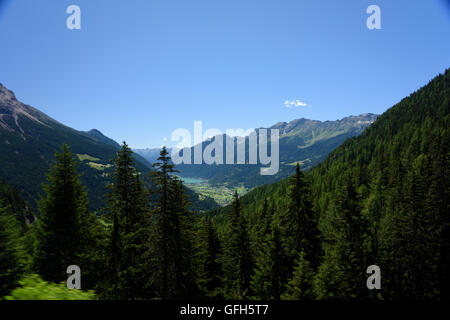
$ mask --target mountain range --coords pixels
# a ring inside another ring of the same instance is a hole
[[[133,149],[133,153],[134,152],[138,154],[144,158],[150,163],[152,164],[155,163],[160,155],[160,148],[146,148],[144,149]],[[170,154],[172,150],[171,148],[167,148],[167,149]]]
[[[103,206],[107,190],[107,186],[110,182],[109,176],[113,170],[113,160],[120,145],[115,141],[103,135],[99,130],[95,129],[86,132],[76,130],[62,124],[35,108],[20,102],[12,92],[0,83],[0,177],[17,189],[26,201],[36,208],[36,201],[42,191],[41,183],[45,182],[47,172],[54,162],[54,155],[64,143],[69,145],[74,155],[79,161],[79,169],[82,183],[87,186],[90,208],[96,210]],[[194,208],[201,210],[213,208],[215,204],[213,200],[203,197],[199,198],[193,191],[187,190]],[[134,152],[135,166],[140,173],[147,174],[151,169],[151,165],[142,157]]]
[[[232,188],[242,186],[248,189],[277,181],[290,175],[294,166],[299,163],[303,170],[308,170],[322,161],[332,151],[347,139],[360,134],[377,119],[377,114],[366,113],[356,116],[351,116],[335,121],[319,121],[302,118],[288,122],[280,122],[268,128],[257,128],[257,132],[261,129],[279,129],[279,143],[280,165],[279,173],[272,176],[264,176],[260,174],[260,168],[265,166],[247,164],[243,165],[235,164],[212,165],[202,164],[181,164],[177,166],[180,176],[186,178],[197,178],[206,181],[211,185],[226,185]],[[133,150],[150,162],[154,162],[158,155],[157,149],[140,149]],[[212,139],[223,139],[224,148],[226,153],[226,135],[221,135]],[[215,140],[207,140],[202,143],[203,150]],[[246,137],[246,155],[248,160],[248,137]],[[191,150],[191,155],[194,154],[194,146]]]

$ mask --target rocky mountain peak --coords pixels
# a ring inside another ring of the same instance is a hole
[[[10,106],[15,104],[18,102],[14,93],[14,92],[8,89],[0,83],[0,103],[10,105]]]
[[[14,92],[6,88],[4,85],[0,84],[0,127],[9,131],[16,132],[20,135],[25,139],[25,131],[20,122],[20,117],[25,117],[31,120],[40,124],[48,127],[49,126],[40,120],[46,118],[46,116],[42,114],[41,118],[38,111],[22,103],[16,99]],[[8,120],[12,118],[12,121]],[[10,123],[13,122],[14,124]]]

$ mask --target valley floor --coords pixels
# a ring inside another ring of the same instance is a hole
[[[182,177],[183,181],[186,186],[195,192],[201,197],[209,197],[215,200],[218,205],[222,206],[226,206],[232,202],[235,189],[238,193],[240,197],[250,191],[247,187],[241,186],[234,187],[227,184],[219,184],[211,185],[207,180],[203,180],[194,178],[188,178]]]

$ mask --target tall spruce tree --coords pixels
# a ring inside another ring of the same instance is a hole
[[[197,286],[197,273],[195,267],[195,247],[194,243],[195,239],[195,231],[194,229],[195,219],[191,211],[188,210],[189,202],[183,188],[182,181],[175,177],[171,181],[171,186],[169,195],[170,209],[174,233],[171,235],[174,240],[174,255],[177,257],[174,262],[175,266],[175,287],[176,291],[175,298],[196,297],[199,293],[199,289]]]
[[[281,233],[283,244],[288,256],[287,264],[290,276],[293,269],[295,260],[302,249],[315,266],[318,259],[319,251],[319,233],[317,227],[317,222],[314,213],[311,201],[311,194],[309,185],[306,180],[304,174],[300,169],[299,163],[297,164],[294,175],[289,178],[288,197],[288,203],[287,210],[283,210],[279,213],[280,217]]]
[[[144,259],[148,250],[149,232],[148,226],[149,214],[145,189],[135,168],[131,148],[124,142],[116,157],[112,182],[108,196],[108,211],[113,217],[113,223],[110,247],[110,264],[112,276],[111,292],[110,296],[121,299],[139,299],[151,297],[150,293],[146,290],[146,283],[139,279],[148,277],[148,262]]]
[[[181,181],[171,175],[176,171],[166,148],[163,147],[157,162],[153,166],[152,179],[156,188],[154,192],[154,208],[153,249],[154,282],[156,286],[158,296],[163,299],[180,299],[190,297],[198,294],[197,285],[197,280],[194,268],[194,246],[193,242],[194,234],[193,226],[194,222],[193,216],[188,210],[188,204]]]
[[[81,219],[87,210],[87,198],[86,193],[81,185],[79,175],[76,169],[77,165],[68,146],[64,144],[60,152],[56,152],[56,162],[47,176],[48,183],[43,185],[45,196],[40,197],[39,204],[40,216],[37,223],[37,244],[35,254],[35,262],[38,272],[47,280],[55,282],[59,282],[65,280],[67,276],[66,271],[67,267],[71,265],[80,265],[79,255],[82,236],[81,231]]]
[[[327,243],[325,247],[325,257],[318,271],[316,283],[316,290],[319,298],[339,298],[343,299],[358,298],[364,298],[368,296],[368,291],[365,284],[366,276],[365,272],[368,265],[366,265],[366,255],[364,251],[364,243],[367,236],[367,224],[365,218],[361,213],[360,198],[354,186],[354,184],[350,176],[345,176],[342,181],[337,194],[335,207],[331,211],[329,228],[325,237]]]
[[[155,223],[154,238],[155,264],[154,281],[157,285],[159,296],[163,299],[174,298],[176,295],[176,289],[171,278],[174,273],[174,268],[173,264],[175,257],[174,248],[175,244],[171,235],[173,235],[173,226],[171,217],[169,197],[170,197],[170,188],[171,174],[175,172],[174,167],[170,162],[170,158],[165,147],[163,147],[157,162],[153,164],[155,170],[150,174],[156,186],[155,194],[158,196],[155,205]]]
[[[241,207],[239,197],[235,190],[234,198],[224,241],[224,250],[221,259],[224,274],[223,287],[225,298],[242,299],[249,295],[250,282],[253,269],[253,260],[247,222],[241,213]]]

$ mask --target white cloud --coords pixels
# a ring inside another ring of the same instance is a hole
[[[295,100],[286,100],[284,103],[284,104],[287,108],[296,107],[306,107],[309,105],[297,99],[293,99]]]

